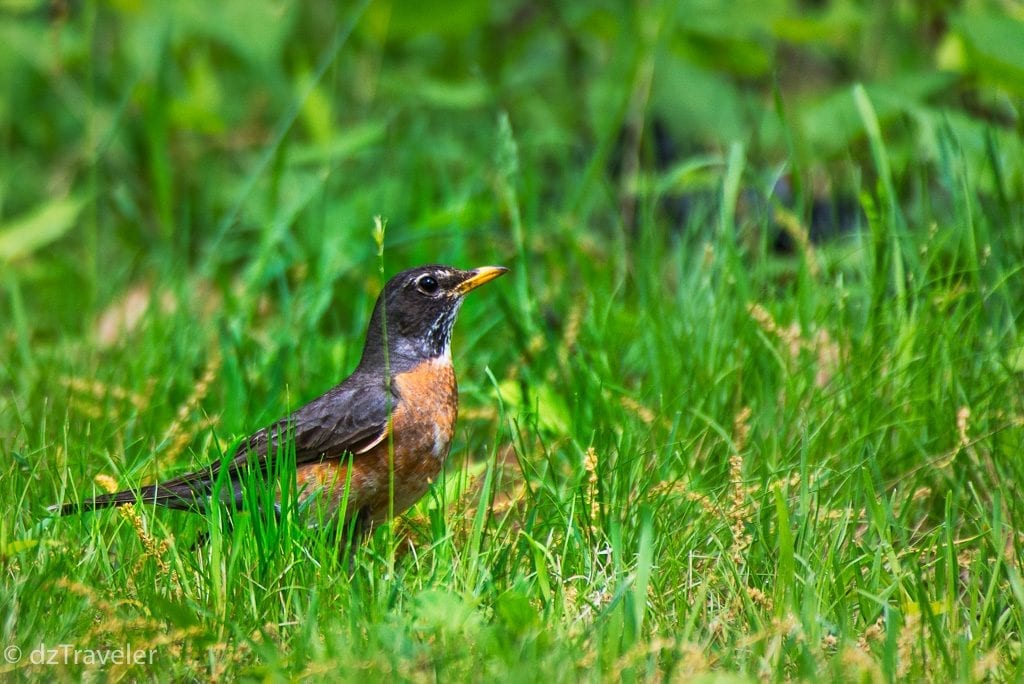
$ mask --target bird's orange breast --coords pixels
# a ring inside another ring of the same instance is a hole
[[[450,359],[427,360],[411,371],[395,375],[394,382],[397,396],[391,415],[389,436],[367,452],[351,458],[351,476],[348,472],[349,456],[300,466],[297,470],[299,498],[324,495],[320,502],[326,508],[321,512],[330,519],[342,513],[341,507],[344,502],[346,520],[356,516],[373,523],[384,521],[392,514],[397,515],[405,511],[423,496],[440,473],[449,452],[457,415],[458,397],[455,375]],[[390,506],[392,481],[394,497]]]

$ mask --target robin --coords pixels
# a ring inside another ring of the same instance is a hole
[[[257,480],[245,476],[255,467],[264,479],[272,472],[275,454],[294,443],[296,491],[300,507],[315,500],[326,521],[351,522],[362,532],[409,508],[422,497],[439,473],[448,455],[456,421],[458,396],[450,349],[451,330],[466,293],[508,272],[506,268],[491,265],[467,271],[437,264],[403,271],[388,281],[378,298],[368,328],[360,362],[349,377],[323,395],[243,440],[230,458],[164,482],[100,496],[83,502],[54,505],[50,511],[63,515],[138,502],[175,509],[205,512],[214,498],[237,508],[243,503],[245,486]]]

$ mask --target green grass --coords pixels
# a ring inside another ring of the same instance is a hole
[[[745,679],[1020,681],[1024,622],[1024,357],[1024,240],[1018,128],[985,125],[934,103],[895,113],[890,83],[842,88],[851,138],[821,144],[818,105],[796,112],[785,82],[765,86],[775,136],[736,136],[658,169],[645,136],[633,177],[614,176],[624,130],[667,106],[666,59],[679,53],[671,11],[656,12],[639,38],[609,33],[601,17],[577,17],[506,39],[491,24],[435,40],[397,13],[389,26],[401,46],[379,41],[380,5],[330,19],[292,11],[285,28],[255,20],[251,45],[212,16],[165,17],[89,3],[66,24],[7,23],[4,36],[36,70],[2,82],[13,107],[37,94],[35,118],[82,134],[63,138],[26,119],[5,119],[0,174],[0,646],[20,648],[20,661],[0,664],[0,675],[33,678],[173,679],[334,677],[346,680],[654,681],[735,674]],[[430,494],[393,527],[382,528],[348,561],[339,561],[336,538],[306,530],[294,515],[195,515],[142,508],[52,519],[44,507],[101,492],[100,474],[125,488],[171,476],[221,457],[238,439],[329,388],[353,369],[375,296],[386,276],[424,262],[509,265],[513,273],[472,294],[460,313],[453,345],[462,409],[449,466]],[[786,160],[803,203],[823,174],[849,190],[863,212],[855,230],[822,244],[805,241],[810,204],[772,214],[759,208]],[[31,662],[38,647],[104,650],[129,645],[146,653],[142,663],[109,665]],[[729,45],[724,71],[760,64],[752,40]],[[993,70],[990,99],[1020,105],[1012,75]],[[117,26],[153,39],[103,52],[103,38]],[[56,30],[66,71],[52,69],[35,46]],[[793,235],[793,253],[773,250],[776,218]],[[665,209],[680,194],[694,199],[682,221]],[[594,72],[597,38],[618,49]],[[583,60],[578,94],[561,67]],[[582,57],[562,45],[583,29]],[[380,254],[373,216],[388,221]],[[714,100],[726,80],[702,83]]]

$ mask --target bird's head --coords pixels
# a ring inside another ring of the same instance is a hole
[[[383,362],[383,350],[387,348],[389,365],[396,371],[402,364],[434,358],[450,357],[450,342],[453,325],[465,295],[474,289],[506,273],[508,269],[498,266],[485,266],[469,270],[464,270],[442,265],[427,265],[403,271],[389,280],[379,296],[369,325],[362,364]]]

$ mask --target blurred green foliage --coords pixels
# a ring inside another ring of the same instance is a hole
[[[591,168],[596,181],[614,172],[635,143],[638,170],[677,179],[672,167],[740,140],[756,166],[796,173],[796,207],[806,217],[815,195],[857,192],[847,159],[866,160],[865,130],[851,94],[852,84],[864,83],[876,110],[898,172],[912,161],[936,161],[942,152],[939,137],[947,130],[957,138],[969,165],[1002,169],[977,180],[986,192],[1017,201],[1024,179],[1020,107],[1024,89],[1024,8],[1005,2],[807,0],[511,3],[398,1],[349,4],[269,0],[81,2],[10,0],[0,5],[0,219],[5,229],[50,204],[87,196],[96,240],[105,248],[140,250],[152,240],[169,241],[194,253],[216,244],[208,259],[229,264],[246,253],[245,237],[270,222],[292,225],[320,192],[351,198],[331,223],[364,223],[377,211],[404,225],[434,226],[487,220],[494,210],[475,202],[493,169],[486,153],[498,112],[507,112],[523,148],[525,183],[544,190],[545,212],[577,212],[563,173]],[[447,208],[418,200],[438,196],[438,186],[456,187],[465,201]],[[252,201],[254,185],[274,185],[269,201]]]

